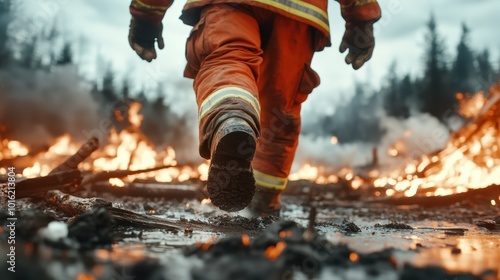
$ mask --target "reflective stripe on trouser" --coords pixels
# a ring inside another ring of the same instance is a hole
[[[252,163],[257,179],[264,183],[261,187],[269,187],[282,190],[286,184],[297,146],[300,129],[300,114],[301,104],[319,83],[318,75],[309,67],[314,51],[314,30],[311,26],[265,9],[243,5],[221,5],[207,5],[202,11],[200,20],[193,29],[187,43],[186,52],[188,62],[184,76],[195,78],[194,84],[200,117],[200,154],[206,158],[211,155],[207,152],[212,134],[227,116],[241,116],[260,133],[256,154]]]
[[[257,185],[262,187],[279,191],[283,191],[286,187],[287,181],[287,177],[283,178],[277,177],[267,174],[266,174],[255,169],[254,168],[253,172],[255,180]]]
[[[199,108],[199,121],[203,119],[211,110],[216,109],[218,105],[229,99],[239,98],[248,103],[254,110],[256,115],[258,116],[260,111],[260,107],[259,102],[256,97],[249,92],[241,88],[231,86],[222,88],[210,94],[201,104]]]

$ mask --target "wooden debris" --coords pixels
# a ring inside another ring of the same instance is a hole
[[[127,210],[113,207],[111,203],[99,198],[81,198],[63,193],[57,190],[50,191],[46,194],[45,199],[51,205],[55,206],[66,214],[71,216],[80,215],[91,210],[94,207],[102,207],[109,211],[113,219],[119,223],[127,225],[150,228],[163,229],[171,231],[179,231],[180,229],[174,222],[157,217],[140,214]]]
[[[133,175],[141,173],[145,173],[159,170],[169,168],[175,166],[169,165],[162,165],[164,166],[160,166],[152,168],[137,170],[123,170],[107,171],[91,174],[88,175],[83,178],[82,182],[82,186],[87,185],[98,182],[106,181],[112,178],[122,178],[126,177],[130,175]]]
[[[20,199],[28,197],[32,197],[37,196],[47,191],[55,189],[61,189],[76,188],[80,183],[82,179],[81,171],[77,170],[71,170],[69,171],[59,172],[47,176],[27,179],[23,179],[17,182],[15,191],[16,193],[16,199]],[[7,185],[3,185],[0,187],[3,193],[7,190]]]
[[[184,199],[194,199],[201,200],[209,197],[203,191],[201,186],[155,183],[125,182],[125,186],[121,187],[112,186],[109,182],[98,182],[93,184],[92,185],[92,190],[101,193],[107,192],[117,196],[149,197],[175,199],[183,200]]]
[[[60,172],[65,171],[77,169],[78,165],[88,157],[95,151],[99,148],[99,142],[97,137],[92,137],[83,145],[81,147],[75,154],[71,156],[65,161],[50,172],[49,175]]]
[[[480,189],[472,189],[466,192],[460,193],[444,196],[431,196],[429,197],[425,196],[403,197],[395,198],[393,197],[389,198],[385,198],[368,201],[366,202],[371,203],[379,203],[391,205],[417,205],[425,207],[442,207],[465,201],[471,201],[484,199],[488,199],[495,198],[500,196],[500,185],[493,185],[488,187]]]

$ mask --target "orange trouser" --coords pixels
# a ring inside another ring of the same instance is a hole
[[[252,164],[257,184],[263,187],[280,190],[284,190],[296,150],[301,126],[300,115],[301,104],[319,83],[319,76],[309,67],[314,53],[314,29],[305,24],[264,9],[243,5],[218,4],[206,6],[202,11],[200,20],[192,30],[186,46],[186,55],[188,62],[184,76],[193,78],[199,111],[200,131],[200,154],[206,158],[210,157],[209,149],[211,136],[217,127],[225,118],[233,116],[243,117],[260,135],[258,140],[256,154]]]

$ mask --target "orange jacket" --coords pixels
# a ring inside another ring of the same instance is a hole
[[[242,3],[267,9],[308,24],[314,27],[323,34],[323,45],[329,45],[330,35],[329,21],[327,12],[328,0],[187,0],[181,18],[183,22],[189,25],[194,25],[198,22],[200,13],[202,7],[208,4],[227,3]],[[340,3],[343,18],[348,22],[377,21],[381,16],[381,10],[376,0],[335,0]],[[166,11],[172,4],[174,0],[132,0],[130,7],[131,14],[136,17],[154,24],[160,23]]]

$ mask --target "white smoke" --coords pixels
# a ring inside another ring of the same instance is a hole
[[[81,130],[90,130],[98,126],[100,118],[97,105],[89,93],[88,85],[84,84],[75,67],[73,66],[55,67],[50,70],[40,70],[26,69],[13,66],[0,71],[0,122],[4,127],[4,131],[0,132],[2,137],[20,140],[35,149],[50,145],[56,137],[69,133],[77,140],[81,140],[86,137]]]
[[[325,172],[336,172],[345,167],[355,168],[370,165],[373,161],[373,149],[377,149],[378,164],[389,169],[392,168],[404,167],[405,163],[413,159],[417,159],[423,155],[437,151],[444,148],[449,139],[450,134],[447,128],[438,120],[430,115],[421,113],[410,116],[408,119],[398,119],[384,115],[380,118],[380,122],[385,131],[384,135],[378,144],[358,142],[338,144],[332,144],[330,137],[322,136],[301,135],[292,172],[297,170],[306,163],[325,167]],[[390,156],[387,151],[393,147],[397,147],[400,153],[396,156]]]

